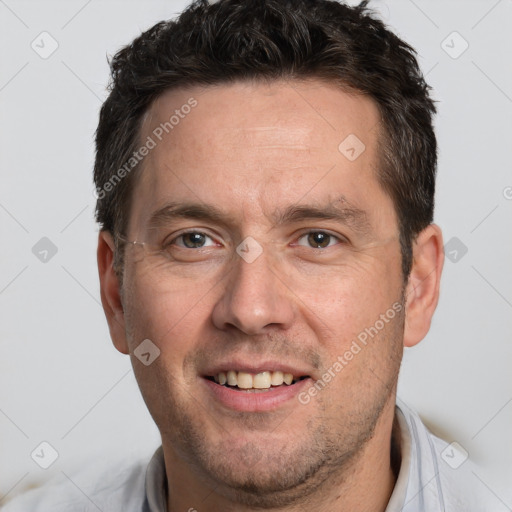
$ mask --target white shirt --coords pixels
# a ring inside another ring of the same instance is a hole
[[[476,494],[475,489],[484,490],[472,471],[475,467],[469,460],[465,460],[465,454],[429,432],[417,414],[402,403],[395,408],[400,427],[401,465],[395,487],[385,512],[485,512],[494,510],[490,505],[484,505],[483,497]],[[121,469],[116,467],[103,476],[79,474],[70,478],[63,476],[59,481],[28,492],[14,499],[2,508],[2,512],[158,512],[166,512],[166,479],[162,447],[160,447],[148,463],[137,463]]]

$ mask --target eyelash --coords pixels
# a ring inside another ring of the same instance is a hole
[[[304,232],[299,236],[297,240],[299,240],[313,233],[321,233],[327,235],[332,238],[336,239],[340,244],[344,244],[348,242],[344,237],[330,233],[329,231],[321,230],[310,230],[305,232]],[[215,241],[213,237],[201,231],[195,230],[190,230],[188,231],[184,231],[167,243],[164,244],[164,247],[167,248],[175,244],[175,241],[188,234],[199,234],[204,235],[209,238],[213,241]],[[204,249],[207,247],[189,248],[191,247],[177,246],[181,249],[190,250],[197,250]],[[326,247],[309,247],[309,248],[318,250],[321,249],[326,249],[333,246],[329,245]]]

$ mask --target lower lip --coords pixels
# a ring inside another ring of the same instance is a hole
[[[206,378],[201,378],[208,390],[216,400],[229,409],[246,412],[257,412],[273,410],[297,397],[300,392],[306,387],[311,385],[312,379],[308,378],[298,381],[291,385],[284,385],[261,392],[251,392],[239,391],[216,383]]]

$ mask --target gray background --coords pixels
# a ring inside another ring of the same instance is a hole
[[[116,457],[140,457],[148,455],[159,443],[158,433],[142,401],[127,357],[118,354],[111,344],[100,303],[95,256],[97,229],[93,219],[94,199],[92,191],[93,136],[108,77],[106,57],[159,20],[171,18],[185,6],[184,1],[44,1],[0,0],[0,222],[2,239],[0,254],[0,498],[6,500],[31,486],[38,485],[61,471],[72,479],[73,471],[84,464],[106,465]],[[377,0],[372,3],[385,21],[418,50],[421,65],[440,105],[436,122],[440,151],[436,221],[443,229],[448,251],[442,285],[441,300],[429,335],[419,346],[406,350],[398,396],[421,413],[427,424],[449,441],[457,441],[481,466],[473,485],[486,488],[495,511],[512,510],[511,476],[512,472],[512,386],[510,369],[512,358],[512,177],[510,153],[512,129],[511,0],[473,1]],[[59,453],[56,462],[44,471],[30,456],[45,440]],[[59,47],[48,56],[53,44]]]

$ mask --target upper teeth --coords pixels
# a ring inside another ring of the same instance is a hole
[[[292,374],[279,371],[265,371],[255,374],[253,374],[241,371],[238,372],[232,370],[225,372],[221,372],[214,376],[214,381],[222,385],[227,384],[231,386],[237,386],[242,389],[264,389],[269,388],[272,386],[278,386],[284,383],[288,385],[292,384],[294,378]]]

